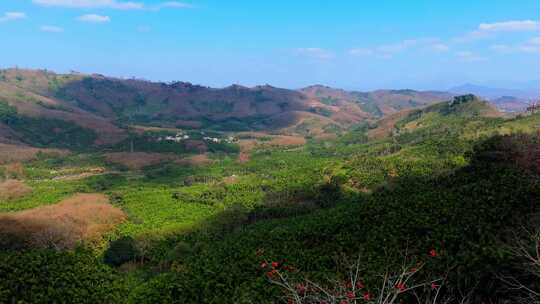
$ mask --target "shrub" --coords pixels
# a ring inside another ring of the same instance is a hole
[[[127,262],[133,261],[140,257],[140,253],[133,238],[128,236],[129,237],[123,237],[119,239],[112,242],[107,250],[104,255],[104,260],[106,264],[114,266],[119,266]]]
[[[125,302],[126,289],[121,279],[108,267],[95,258],[92,253],[82,250],[71,252],[60,252],[49,250],[41,250],[29,252],[0,252],[0,302],[5,303],[117,303]]]

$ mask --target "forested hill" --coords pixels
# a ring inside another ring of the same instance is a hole
[[[387,303],[529,303],[525,299],[538,300],[537,228],[540,209],[540,113],[526,113],[510,118],[501,115],[491,104],[467,94],[417,109],[405,109],[368,123],[358,124],[334,137],[301,139],[290,136],[253,132],[236,133],[237,141],[230,144],[216,134],[204,134],[208,149],[195,154],[179,150],[195,143],[182,141],[187,132],[167,140],[163,128],[146,128],[140,137],[132,137],[136,151],[49,151],[18,160],[1,159],[0,204],[0,302],[13,303],[297,303],[379,303],[377,299],[388,297]],[[107,117],[106,110],[84,109],[99,118]],[[146,152],[138,151],[147,138]],[[181,90],[209,90],[182,86]],[[239,144],[240,152],[229,146]]]
[[[74,138],[73,130],[87,134],[75,139],[78,145],[85,145],[92,142],[98,145],[110,145],[123,141],[127,135],[126,126],[139,125],[168,128],[195,129],[211,129],[217,131],[267,131],[283,134],[322,137],[335,134],[361,122],[374,121],[384,116],[406,109],[420,107],[449,99],[451,94],[440,92],[420,92],[411,90],[362,92],[350,92],[318,86],[297,90],[280,89],[267,85],[249,88],[237,85],[216,89],[183,82],[161,83],[132,79],[121,79],[97,75],[86,75],[75,73],[62,75],[42,70],[9,69],[0,71],[0,107],[11,107],[24,122],[9,124],[6,120],[0,121],[0,140],[4,142],[17,140],[29,143],[24,138],[36,128],[41,128],[65,138]],[[48,138],[40,142],[61,142],[59,138]]]

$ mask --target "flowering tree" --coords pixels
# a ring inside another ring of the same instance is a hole
[[[540,229],[533,231],[529,231],[525,229],[525,237],[516,237],[515,245],[509,246],[509,251],[518,263],[518,274],[514,273],[510,274],[500,274],[499,277],[508,287],[508,291],[513,295],[512,303],[525,304],[540,304]]]
[[[349,266],[347,277],[345,281],[335,281],[327,287],[307,279],[295,281],[291,278],[290,274],[297,271],[293,267],[275,262],[263,261],[260,266],[269,282],[280,287],[284,294],[284,299],[287,304],[358,304],[362,303],[385,304],[401,303],[405,298],[417,303],[433,304],[438,303],[450,303],[450,298],[441,296],[441,291],[444,281],[444,277],[436,277],[426,280],[419,280],[420,275],[424,270],[425,262],[418,262],[405,258],[399,270],[381,275],[381,285],[370,289],[365,284],[362,277],[360,258]],[[435,259],[439,254],[434,248],[427,253],[428,258]],[[460,303],[466,303],[465,299]]]

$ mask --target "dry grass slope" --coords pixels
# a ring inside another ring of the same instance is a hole
[[[130,169],[135,170],[139,170],[147,166],[155,165],[165,161],[178,160],[178,157],[174,155],[156,153],[136,152],[131,153],[129,152],[115,152],[105,154],[105,158],[108,162],[122,165]]]
[[[6,248],[46,248],[67,249],[72,248],[81,242],[90,242],[99,240],[103,234],[109,231],[116,225],[126,220],[126,216],[123,211],[109,204],[108,198],[102,194],[77,194],[54,205],[45,206],[18,212],[0,214],[0,245]]]
[[[0,183],[0,200],[12,200],[16,199],[21,198],[32,192],[32,188],[28,186],[23,182],[18,180],[11,179]]]
[[[65,150],[44,148],[35,148],[24,145],[20,145],[4,144],[0,143],[0,164],[4,164],[16,162],[22,162],[35,159],[38,153],[42,153],[62,155],[67,155],[69,152]]]

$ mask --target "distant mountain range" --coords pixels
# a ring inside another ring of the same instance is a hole
[[[132,79],[119,79],[100,75],[66,74],[62,75],[42,70],[7,69],[0,71],[0,109],[11,112],[10,119],[0,120],[0,141],[28,142],[25,137],[43,133],[52,137],[75,138],[89,130],[88,138],[94,138],[94,145],[112,145],[125,139],[128,132],[126,127],[140,125],[172,128],[211,129],[221,131],[244,131],[259,130],[276,133],[319,137],[328,135],[365,121],[374,121],[384,116],[406,109],[419,107],[451,99],[452,94],[444,92],[424,92],[409,90],[382,90],[370,92],[346,91],[318,85],[296,90],[278,88],[267,85],[250,88],[236,85],[218,89],[195,85],[185,82],[163,83]],[[54,139],[42,139],[44,144]]]
[[[164,83],[133,79],[120,79],[96,74],[88,75],[75,73],[62,75],[43,70],[0,69],[0,142],[21,143],[39,142],[44,146],[63,141],[77,141],[79,146],[88,144],[111,146],[126,139],[130,127],[145,126],[188,129],[204,129],[226,132],[249,131],[263,131],[279,134],[324,137],[343,131],[356,124],[364,122],[372,122],[404,110],[424,107],[439,102],[451,100],[454,96],[471,93],[483,97],[499,109],[508,112],[523,111],[533,97],[519,90],[496,89],[468,84],[453,88],[449,91],[379,90],[369,92],[351,91],[316,85],[296,90],[278,88],[267,85],[252,87],[234,85],[223,88],[211,88],[184,82]]]
[[[534,89],[534,83],[530,82],[526,88],[522,89],[515,89],[495,88],[471,84],[467,84],[451,88],[449,91],[455,94],[473,94],[486,99],[502,110],[508,112],[517,112],[525,110],[530,103],[540,98],[540,89]],[[536,87],[540,88],[540,84]]]

